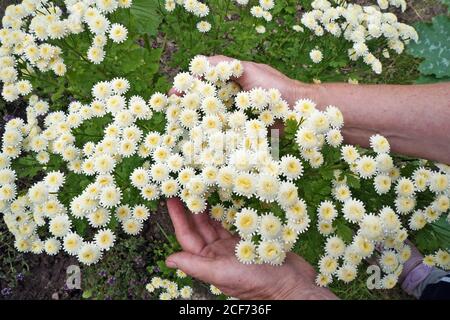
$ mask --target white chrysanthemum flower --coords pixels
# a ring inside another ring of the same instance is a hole
[[[66,252],[71,255],[77,255],[83,243],[83,239],[77,234],[72,232],[67,234],[66,234],[63,240],[63,247]]]
[[[318,274],[315,280],[316,285],[320,287],[325,287],[329,285],[333,280],[332,276],[331,275],[319,274]]]
[[[240,262],[244,264],[253,264],[256,258],[256,247],[254,243],[250,241],[241,240],[236,246],[235,251],[236,256],[239,261]]]
[[[91,46],[93,47],[90,47],[87,54],[87,58],[93,63],[95,64],[99,64],[104,61],[105,56],[106,54],[102,47]]]
[[[364,205],[360,200],[351,199],[346,201],[345,201],[344,205],[342,209],[344,216],[345,219],[350,222],[357,223],[361,221],[364,216],[366,212]]]
[[[352,281],[356,278],[357,274],[357,270],[355,266],[350,264],[345,264],[339,268],[336,273],[337,278],[342,281],[346,283],[348,283]]]
[[[283,156],[280,161],[280,168],[282,172],[289,180],[294,179],[298,179],[303,173],[303,166],[301,162],[298,158],[291,156],[287,155],[289,156]]]
[[[58,237],[63,237],[70,231],[71,223],[70,218],[66,215],[58,215],[51,219],[49,223],[49,230],[52,234],[53,236]]]
[[[204,33],[206,33],[210,31],[212,26],[211,25],[209,22],[205,21],[199,21],[196,26],[199,32]]]
[[[139,189],[142,188],[149,183],[150,178],[149,177],[148,170],[145,169],[141,167],[135,169],[132,173],[130,178],[132,185]]]
[[[133,208],[132,213],[133,218],[139,221],[145,221],[149,218],[150,214],[150,212],[148,208],[146,206],[142,205],[137,205]]]
[[[337,260],[335,257],[328,255],[324,255],[319,261],[319,270],[321,274],[326,275],[330,275],[334,274],[337,269],[339,265]]]
[[[349,164],[352,164],[356,162],[356,161],[359,157],[359,153],[355,146],[347,145],[341,148],[341,153],[343,160]]]
[[[397,215],[394,210],[393,210],[389,207],[385,207],[380,211],[380,215],[379,215],[383,229],[389,232],[394,232],[400,229],[401,225],[401,223]]]
[[[390,191],[392,183],[392,179],[387,175],[377,175],[374,179],[374,187],[377,193],[381,195],[386,193]]]
[[[126,40],[128,35],[128,31],[126,27],[120,24],[115,23],[111,25],[109,32],[109,36],[112,41],[116,43],[122,43]]]
[[[332,257],[337,258],[338,258],[344,254],[346,247],[346,246],[343,240],[337,236],[333,236],[328,238],[325,245],[325,249],[326,253]]]
[[[375,240],[379,239],[382,235],[383,230],[381,221],[380,217],[370,214],[365,214],[360,223],[360,229],[359,231],[361,235],[371,240]]]
[[[261,241],[257,248],[257,252],[259,257],[264,263],[268,263],[273,265],[277,265],[281,264],[284,260],[286,255],[284,251],[281,243],[277,241]]]
[[[116,163],[113,157],[109,155],[105,154],[99,156],[94,159],[94,167],[95,171],[99,174],[110,174],[114,170]]]
[[[392,289],[397,284],[398,280],[398,276],[394,274],[386,274],[381,280],[381,287],[384,289]]]
[[[390,147],[389,143],[386,138],[378,134],[376,135],[371,136],[370,141],[370,145],[373,150],[377,153],[389,153],[390,151]]]
[[[430,178],[430,183],[429,187],[431,191],[436,193],[443,192],[449,189],[449,178],[446,174],[438,173],[433,173]]]
[[[278,194],[277,199],[280,205],[284,207],[288,207],[293,205],[299,200],[298,195],[297,188],[295,184],[288,182],[283,182],[280,187]]]
[[[350,188],[345,184],[338,184],[333,190],[333,195],[338,201],[343,202],[351,198],[352,194]]]
[[[391,156],[389,154],[385,153],[381,153],[380,155],[379,153],[375,159],[377,163],[377,167],[378,171],[383,172],[389,172],[394,166],[393,160]]]
[[[406,214],[411,212],[415,208],[416,204],[416,199],[413,197],[397,197],[395,200],[395,206],[398,213],[402,214]]]
[[[130,218],[122,222],[122,227],[125,233],[132,235],[137,235],[142,230],[143,226],[142,222],[138,220],[131,218]]]
[[[258,177],[257,188],[257,194],[259,198],[263,201],[271,202],[275,200],[277,196],[279,187],[279,179],[271,175],[262,174]]]
[[[395,190],[398,195],[404,197],[410,197],[414,195],[415,191],[415,189],[413,181],[407,178],[401,178],[397,180],[397,184]]]
[[[61,243],[55,238],[48,238],[44,243],[44,249],[47,254],[52,255],[52,256],[57,254],[60,250],[61,246]]]
[[[257,230],[259,226],[259,219],[258,215],[256,211],[252,209],[244,209],[239,212],[236,215],[234,223],[238,231],[242,237],[248,237],[254,234]]]
[[[100,195],[100,204],[106,208],[111,208],[116,206],[120,203],[122,195],[122,193],[120,189],[116,187],[112,186],[106,186],[102,191]]]
[[[95,228],[97,228],[102,227],[107,225],[110,219],[110,215],[109,211],[103,208],[98,208],[93,211],[87,215],[88,221],[91,226]]]
[[[389,273],[394,272],[397,267],[398,267],[399,263],[398,259],[397,254],[394,250],[384,250],[382,254],[379,259],[379,263],[382,268],[384,272]]]
[[[104,230],[99,230],[95,236],[94,235],[95,244],[102,250],[108,251],[114,244],[116,238],[113,232],[109,229],[102,229]]]
[[[319,219],[328,221],[332,221],[337,217],[338,213],[334,205],[331,201],[322,201],[319,206],[317,210],[318,215]]]
[[[129,206],[127,205],[122,205],[116,209],[115,215],[119,221],[123,222],[131,216],[131,210]]]
[[[275,239],[280,237],[282,229],[282,224],[279,218],[274,215],[270,213],[261,216],[259,226],[259,233],[261,236],[263,240],[270,240]]]
[[[376,174],[377,167],[376,162],[372,157],[368,156],[362,156],[356,162],[358,175],[359,174],[362,178],[366,179],[370,178]]]
[[[317,49],[314,49],[310,51],[309,55],[312,61],[316,64],[321,62],[323,58],[323,55],[321,51]]]
[[[95,244],[91,243],[87,243],[83,245],[82,246],[79,251],[77,256],[79,261],[84,264],[88,265],[88,266],[96,263],[100,260],[101,256],[102,256],[100,248]]]
[[[199,214],[205,211],[206,209],[206,204],[205,199],[199,196],[188,196],[186,200],[186,204],[188,209],[193,213],[195,214]]]

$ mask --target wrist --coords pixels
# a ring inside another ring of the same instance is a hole
[[[305,274],[297,274],[291,279],[283,289],[278,291],[276,295],[272,298],[275,300],[336,300],[339,298],[332,292],[327,288],[319,287],[314,283],[315,279],[307,277],[305,280]]]
[[[309,84],[301,82],[297,80],[291,80],[289,85],[288,94],[286,100],[292,108],[299,99],[309,99],[313,101],[319,105],[319,101],[321,86],[318,84]]]

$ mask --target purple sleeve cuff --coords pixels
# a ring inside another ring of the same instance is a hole
[[[411,295],[413,294],[413,290],[424,280],[425,280],[432,271],[433,268],[422,263],[419,263],[414,269],[409,272],[404,280],[401,285],[402,289],[407,293]]]

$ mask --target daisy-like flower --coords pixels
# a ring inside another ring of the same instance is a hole
[[[378,134],[373,136],[370,139],[370,145],[373,150],[378,153],[389,153],[390,149],[390,147],[389,143],[386,138]]]
[[[83,245],[82,245],[79,251],[77,256],[79,261],[84,264],[88,265],[96,264],[100,259],[102,255],[101,252],[100,248],[95,244],[91,243],[87,243]]]
[[[53,236],[58,237],[63,237],[70,231],[71,223],[70,218],[66,215],[57,215],[50,221],[49,226],[49,230],[52,234]]]
[[[355,266],[350,264],[346,264],[342,266],[337,270],[336,275],[338,279],[346,283],[348,283],[352,281],[356,278],[357,274],[357,270]]]
[[[300,160],[299,159],[292,156],[285,156],[281,158],[280,165],[281,170],[284,175],[289,179],[298,179],[303,173],[303,166]]]
[[[323,58],[323,55],[321,51],[317,49],[314,49],[310,51],[309,55],[312,61],[316,64],[321,62]]]
[[[371,178],[376,172],[377,167],[376,162],[372,157],[368,156],[363,156],[357,160],[356,163],[357,167],[357,171],[360,176],[365,179]]]
[[[280,242],[276,241],[261,241],[257,248],[257,252],[260,258],[263,262],[268,263],[273,265],[277,265],[281,264],[284,260],[285,256],[285,253]]]
[[[52,256],[57,254],[60,250],[61,246],[61,243],[55,238],[48,238],[44,243],[44,249],[46,253]]]
[[[185,286],[180,289],[180,297],[184,299],[191,299],[193,293],[193,289],[189,286]]]
[[[274,215],[271,213],[263,215],[260,217],[259,228],[259,233],[261,236],[263,240],[270,240],[274,239],[279,238],[282,230],[282,224],[279,218]]]
[[[118,43],[123,43],[127,38],[128,34],[128,30],[124,26],[120,24],[115,23],[111,25],[109,32],[109,36],[113,42]]]
[[[353,146],[347,145],[341,148],[341,153],[343,160],[349,164],[352,164],[356,162],[356,161],[359,157],[359,153],[357,149]]]
[[[244,209],[236,214],[235,221],[234,223],[237,229],[241,236],[246,237],[252,236],[258,229],[259,225],[259,217],[256,211],[252,209]]]
[[[319,270],[321,274],[326,275],[332,275],[337,269],[339,265],[337,260],[336,258],[329,255],[326,255],[321,258],[319,262]]]
[[[361,221],[364,216],[366,212],[364,205],[360,200],[350,199],[345,202],[342,210],[344,215],[344,218],[350,222],[354,222],[355,223]]]
[[[100,204],[106,208],[111,208],[116,206],[120,203],[122,195],[122,193],[120,189],[114,186],[106,186],[102,191],[100,195]]]
[[[317,210],[318,216],[321,220],[331,221],[335,219],[337,217],[338,213],[336,209],[331,201],[322,201]]]
[[[150,179],[149,175],[147,170],[141,167],[135,169],[131,175],[130,179],[133,186],[137,188],[142,188],[149,183]]]
[[[150,214],[150,212],[146,206],[142,205],[137,205],[133,208],[132,213],[133,218],[139,221],[145,221],[149,218]]]
[[[328,238],[326,242],[325,249],[328,255],[332,256],[330,257],[338,258],[344,254],[346,246],[343,240],[337,236],[333,236]]]
[[[235,251],[236,256],[240,263],[249,264],[254,263],[256,256],[256,247],[254,243],[250,241],[241,240],[236,246]]]
[[[143,227],[143,223],[138,220],[131,218],[130,218],[123,221],[122,226],[123,229],[125,233],[132,235],[136,235],[139,234]]]
[[[108,251],[114,244],[116,238],[113,232],[109,229],[105,229],[98,231],[96,235],[94,236],[95,242],[96,245],[102,250]]]

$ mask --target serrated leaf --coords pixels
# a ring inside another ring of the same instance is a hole
[[[426,23],[420,22],[415,25],[416,30],[419,35],[419,39],[417,43],[411,42],[408,47],[409,53],[416,57],[424,58],[424,60],[419,67],[420,72],[425,75],[435,75],[439,78],[450,76],[450,18],[446,16],[442,15],[433,18],[432,23]]]
[[[139,33],[151,35],[156,35],[158,27],[162,20],[162,17],[158,14],[159,4],[159,0],[134,0],[130,11],[133,19],[132,20],[134,29]]]

